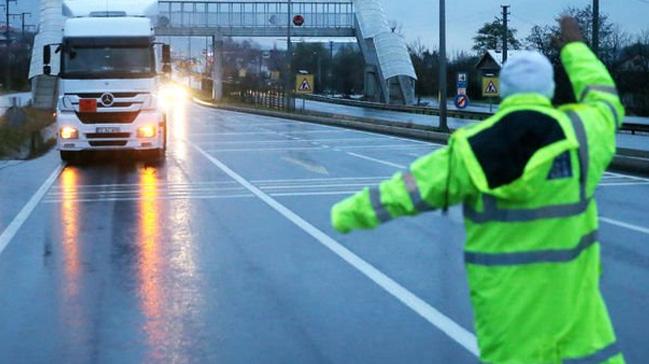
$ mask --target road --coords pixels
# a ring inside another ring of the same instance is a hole
[[[347,115],[354,117],[371,119],[431,126],[439,126],[438,117],[429,115],[418,114],[376,109],[353,106],[335,104],[317,101],[307,100],[303,105],[301,100],[297,100],[297,107],[312,111],[333,114]],[[632,135],[629,133],[619,133],[617,137],[618,146],[625,148],[638,150],[649,151],[649,137],[646,135]],[[450,128],[455,129],[470,125],[477,122],[473,120],[456,118],[448,118],[448,124]],[[631,117],[624,119],[630,122],[644,124],[649,124],[649,119],[645,118]],[[473,108],[474,111],[486,111],[482,105]],[[455,109],[455,107],[450,107],[450,109]]]
[[[75,166],[61,166],[55,153],[28,163],[0,163],[0,232],[0,354],[6,363],[328,363],[476,363],[475,339],[462,258],[463,227],[460,209],[396,221],[374,231],[340,236],[329,227],[329,208],[335,202],[366,185],[372,185],[405,167],[417,156],[435,149],[438,145],[337,128],[190,106],[187,113],[180,112],[172,119],[172,138],[167,163],[156,165],[119,159]],[[645,333],[649,320],[644,308],[649,304],[649,219],[645,213],[649,204],[649,180],[608,173],[598,194],[602,214],[606,219],[601,228],[604,261],[603,288],[628,363],[642,363],[649,354]]]

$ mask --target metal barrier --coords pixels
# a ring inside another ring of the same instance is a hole
[[[315,95],[306,95],[302,97],[310,100],[357,107],[400,112],[420,114],[435,116],[439,116],[439,110],[431,107],[415,106],[396,105],[345,99],[338,99],[325,96]],[[476,111],[454,110],[448,110],[448,116],[453,118],[477,120],[484,120],[493,115],[493,113]],[[636,123],[624,123],[619,130],[629,132],[635,135],[637,133],[649,133],[649,125]]]
[[[160,18],[159,27],[166,28],[225,28],[234,27],[257,28],[286,28],[288,23],[287,17],[288,11],[287,2],[233,1],[214,2],[210,1],[159,1],[159,13]],[[355,18],[353,5],[351,1],[309,1],[305,2],[294,2],[292,6],[292,14],[299,14],[305,17],[306,21],[300,28],[353,28]]]
[[[241,89],[228,85],[224,85],[224,99],[231,102],[240,103],[273,110],[284,111],[288,111],[288,107],[286,95],[284,89],[280,87],[270,87],[263,89]]]

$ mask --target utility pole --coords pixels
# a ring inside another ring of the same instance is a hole
[[[328,78],[328,82],[331,96],[335,95],[334,94],[333,79],[333,70],[334,64],[333,60],[334,46],[334,42],[330,40],[329,45],[329,63]]]
[[[508,35],[509,31],[508,26],[508,17],[511,13],[509,11],[510,5],[501,5],[502,9],[503,25],[503,31],[502,40],[503,44],[502,55],[502,62],[503,64],[507,61],[508,57]]]
[[[446,13],[445,0],[439,0],[439,10],[440,14],[439,25],[439,32],[440,36],[439,41],[439,61],[440,65],[439,70],[439,120],[440,118],[439,126],[440,130],[448,131],[447,114],[447,70],[446,47]]]
[[[11,68],[10,45],[11,41],[10,40],[10,11],[9,4],[13,2],[14,4],[18,0],[5,0],[5,22],[6,26],[5,33],[6,41],[5,39],[6,46],[6,50],[5,59],[6,63],[5,72],[5,89],[9,90],[11,86]]]
[[[592,49],[595,54],[599,57],[599,51],[600,19],[600,4],[599,0],[593,0],[593,17],[592,21],[593,23],[592,28],[593,26],[592,43]]]
[[[21,22],[22,38],[24,38],[25,34],[26,25],[25,18],[26,15],[30,17],[31,19],[31,12],[23,12],[21,13],[9,14],[10,16],[19,17],[21,18]]]
[[[289,111],[293,111],[292,102],[292,93],[293,89],[292,82],[292,59],[293,55],[292,46],[292,42],[291,38],[292,34],[292,0],[287,0],[287,13],[288,11],[287,20],[287,68],[286,72],[285,81],[286,105]]]

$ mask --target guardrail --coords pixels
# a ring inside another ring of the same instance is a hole
[[[255,107],[243,104],[236,105],[216,104],[208,100],[195,99],[196,102],[204,106],[228,110],[296,120],[320,124],[347,128],[432,142],[445,144],[450,136],[449,132],[442,132],[435,127],[378,120],[366,119],[342,115],[308,111],[303,113],[281,111]],[[611,165],[613,170],[649,175],[649,151],[619,148]]]
[[[352,106],[390,111],[439,116],[439,110],[431,107],[419,106],[396,105],[354,100],[333,98],[325,96],[315,95],[305,95],[304,97],[309,100],[338,104],[348,106]],[[448,110],[448,116],[454,118],[477,120],[484,120],[493,115],[493,113],[476,111],[456,110]],[[619,130],[629,132],[635,135],[637,133],[649,133],[649,125],[636,123],[624,123]]]

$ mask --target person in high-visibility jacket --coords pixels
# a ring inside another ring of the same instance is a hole
[[[451,137],[447,146],[414,162],[408,172],[399,173],[376,188],[368,188],[334,206],[332,210],[332,225],[343,234],[355,229],[369,229],[401,216],[463,204],[467,237],[465,259],[481,360],[487,363],[624,363],[599,286],[600,270],[600,249],[598,237],[598,210],[593,194],[616,150],[616,132],[624,119],[624,109],[616,92],[614,81],[605,67],[584,43],[578,26],[574,18],[563,18],[561,24],[564,42],[561,59],[573,86],[578,103],[554,109],[550,100],[554,91],[553,73],[549,61],[539,54],[523,53],[522,57],[512,57],[500,74],[505,98],[494,116],[474,126],[456,131]]]

